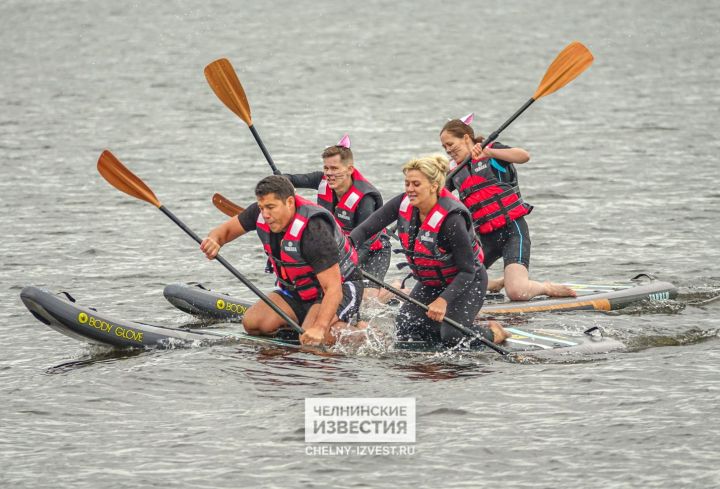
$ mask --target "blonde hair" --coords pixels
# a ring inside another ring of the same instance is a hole
[[[438,184],[438,194],[445,184],[445,178],[449,168],[449,162],[444,156],[438,155],[428,156],[410,160],[404,164],[402,169],[404,174],[411,170],[417,170],[427,177],[431,184],[436,183]]]

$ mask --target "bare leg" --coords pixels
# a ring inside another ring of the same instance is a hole
[[[247,310],[243,318],[243,325],[248,334],[257,336],[266,335],[272,335],[280,328],[287,325],[285,321],[263,301],[258,301]],[[267,296],[283,311],[292,319],[297,322],[298,319],[292,309],[282,298],[277,292],[272,292]]]
[[[541,283],[536,281],[530,280],[527,268],[523,264],[514,263],[505,267],[504,275],[505,281],[505,289],[509,298],[514,301],[527,301],[539,295],[545,295],[553,297],[576,297],[576,292],[565,286],[549,282],[545,282]]]
[[[378,298],[378,297],[383,289],[373,288],[365,286],[363,294],[363,299],[365,300],[373,298]]]
[[[497,278],[493,279],[490,279],[488,285],[488,292],[495,293],[499,292],[504,286],[504,276],[502,277]]]
[[[377,289],[378,291],[377,300],[381,303],[385,304],[396,297],[396,295],[388,290],[383,288],[384,289]],[[410,289],[405,289],[401,288],[402,284],[400,280],[396,280],[391,283],[392,286],[399,289],[406,294],[410,294]],[[367,287],[365,290],[368,291]]]

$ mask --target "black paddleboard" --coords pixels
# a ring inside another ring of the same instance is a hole
[[[214,329],[210,328],[183,328],[150,324],[111,317],[92,307],[79,305],[71,295],[65,292],[55,293],[45,289],[29,286],[21,290],[21,299],[28,309],[40,322],[65,335],[81,341],[119,348],[169,348],[225,342],[237,342],[299,348],[296,338],[276,338],[252,336],[244,332],[238,324],[235,328]],[[516,328],[507,328],[513,335],[504,344],[507,349],[515,353],[525,352],[543,356],[573,354],[596,354],[621,349],[625,346],[618,341],[597,335],[585,334],[571,336],[555,331],[526,331]],[[418,342],[396,342],[394,348],[398,350],[420,352],[435,352],[445,348]],[[241,307],[248,307],[247,303],[231,302]]]
[[[659,301],[672,299],[677,296],[677,289],[672,283],[656,280],[644,274],[631,279],[630,283],[605,285],[579,284],[566,284],[576,291],[577,297],[556,298],[538,297],[528,301],[510,301],[502,294],[489,294],[480,315],[510,314],[518,314],[536,312],[551,312],[581,310],[609,311],[619,309],[641,301]],[[239,320],[251,303],[224,293],[211,290],[198,283],[177,283],[166,286],[164,290],[164,297],[178,309],[198,317],[234,321]]]

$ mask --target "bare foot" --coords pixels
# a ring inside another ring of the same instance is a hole
[[[488,283],[488,292],[495,293],[500,292],[504,286],[504,277],[499,277],[501,278],[494,279],[490,279]]]
[[[503,342],[512,335],[502,327],[499,322],[490,320],[488,323],[488,327],[492,330],[493,334],[493,342],[497,344],[503,343]]]
[[[547,281],[543,283],[545,291],[544,290],[545,295],[552,297],[576,297],[577,293],[569,287],[559,284],[552,283],[552,282]]]
[[[396,298],[395,294],[386,289],[383,288],[378,291],[377,300],[381,303],[386,304],[391,300]],[[391,285],[396,288],[407,294],[409,293],[409,289],[401,289],[401,282],[396,280]]]

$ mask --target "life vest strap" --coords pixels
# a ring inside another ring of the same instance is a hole
[[[313,289],[320,285],[314,280],[310,280],[307,284],[299,285],[280,278],[278,276],[277,282],[283,289],[291,291],[295,291],[299,292]],[[307,276],[304,276],[300,278],[311,278]]]
[[[476,192],[497,185],[497,183],[491,180],[487,180],[480,183],[477,183],[465,189],[459,190],[460,195],[463,200],[467,198]]]
[[[483,224],[499,217],[503,215],[508,222],[512,221],[509,215],[510,211],[524,204],[524,202],[522,199],[518,199],[518,200],[506,206],[502,202],[498,202],[500,208],[496,211],[486,215],[480,217],[476,219],[476,225]]]

